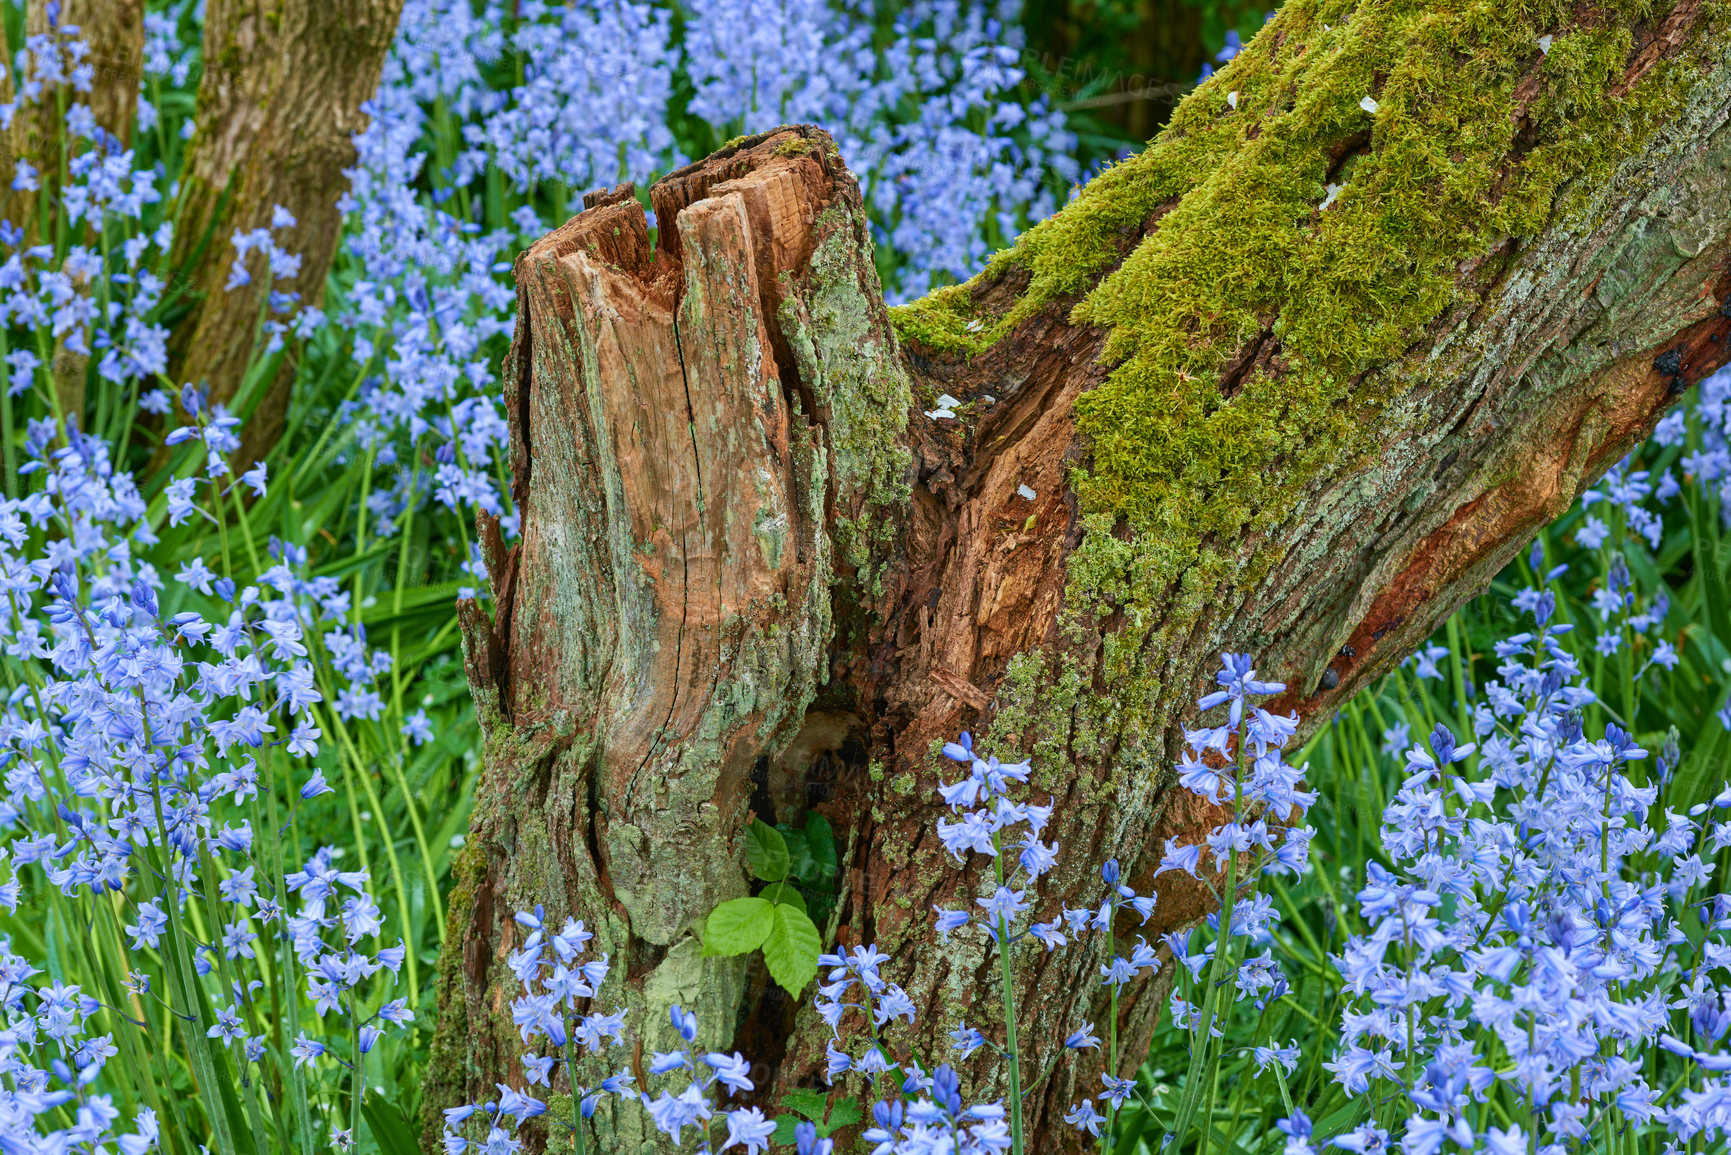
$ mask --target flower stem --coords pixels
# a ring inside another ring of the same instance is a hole
[[[1009,952],[1010,930],[1008,917],[1000,912],[998,918],[998,932],[1002,996],[1004,1008],[1006,1049],[1009,1065],[1009,1087],[1012,1145],[1013,1155],[1023,1155],[1024,1147],[1021,1082],[1017,1036],[1013,977]],[[994,867],[998,886],[1002,888],[1006,884],[1000,835],[994,831]]]
[[[1115,1078],[1119,1067],[1119,1049],[1117,1028],[1119,987],[1117,983],[1113,983],[1110,988],[1109,1015],[1109,1045],[1108,1070]],[[1103,1152],[1111,1152],[1113,1145],[1115,1118],[1117,1109],[1113,1100],[1108,1099],[1106,1125],[1101,1136]]]
[[[1006,1045],[1009,1063],[1011,1129],[1012,1135],[1012,1150],[1015,1155],[1022,1155],[1024,1148],[1021,1087],[1012,971],[1008,948],[1009,926],[1007,918],[1000,913],[999,920],[1001,978],[1006,1028]]]

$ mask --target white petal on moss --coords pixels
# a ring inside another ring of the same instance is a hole
[[[1359,106],[1365,111],[1373,115],[1377,114],[1379,107],[1378,101],[1367,95],[1360,100]]]
[[[1239,95],[1237,91],[1228,92],[1226,99],[1228,104],[1231,108],[1236,109]]]
[[[1338,197],[1344,186],[1337,183],[1330,183],[1325,186],[1327,194],[1324,200],[1319,207],[1319,210],[1325,210],[1333,204]]]
[[[956,417],[955,408],[961,404],[957,399],[944,392],[936,401],[934,409],[925,412],[926,417],[934,419],[952,419]]]

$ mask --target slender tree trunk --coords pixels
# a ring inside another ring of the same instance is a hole
[[[51,13],[47,0],[30,0],[25,6],[25,48],[39,36],[53,43],[68,67],[83,65],[90,68],[88,92],[73,84],[44,87],[19,101],[3,139],[7,160],[0,188],[0,217],[25,231],[25,244],[53,243],[65,230],[82,228],[52,215],[60,202],[59,190],[67,176],[72,152],[65,121],[75,103],[89,106],[97,126],[126,145],[135,116],[143,50],[143,0],[61,0]],[[68,349],[62,338],[57,343],[50,368],[62,412],[82,417],[88,356]],[[12,188],[21,160],[35,170],[38,189]],[[31,50],[20,77],[28,90],[41,74]],[[16,95],[11,68],[0,85],[0,103],[12,103]],[[83,55],[75,61],[70,50],[74,42],[84,45]]]
[[[56,188],[63,176],[65,129],[61,95],[68,110],[74,102],[89,105],[98,126],[125,142],[130,139],[142,66],[143,32],[143,0],[64,0],[56,9],[57,22],[50,22],[47,0],[30,0],[25,6],[25,45],[11,46],[15,58],[33,37],[48,36],[60,42],[82,41],[88,51],[83,61],[92,68],[90,92],[50,88],[36,98],[21,101],[4,138],[9,158],[0,213],[37,239],[50,239],[54,223],[38,221],[39,206],[56,200],[37,191],[11,189],[17,160],[25,160],[35,169],[44,188]],[[9,102],[14,99],[14,80],[9,66],[3,96]],[[33,62],[22,75],[27,80],[37,75]]]
[[[1034,758],[1034,795],[1053,797],[1061,866],[1040,887],[1036,916],[1100,901],[1099,863],[1116,856],[1139,891],[1160,891],[1153,919],[1055,951],[1016,947],[1031,1152],[1077,1149],[1062,1112],[1098,1090],[1101,1060],[1063,1052],[1067,1032],[1108,1012],[1099,964],[1207,912],[1205,892],[1178,874],[1150,881],[1167,837],[1196,843],[1222,816],[1173,784],[1183,725],[1221,649],[1250,651],[1309,731],[1421,642],[1727,355],[1730,39],[1706,3],[1468,19],[1436,1],[1342,7],[1293,0],[1231,66],[1189,98],[1147,153],[1111,170],[976,279],[890,316],[881,304],[859,192],[825,133],[798,127],[747,139],[655,185],[656,247],[635,198],[610,193],[518,259],[518,330],[504,375],[522,539],[508,550],[485,518],[493,613],[459,604],[488,763],[457,878],[427,1109],[431,1144],[441,1108],[523,1082],[506,957],[521,939],[510,912],[537,904],[587,920],[617,968],[600,1001],[627,1005],[644,1049],[670,1049],[669,1004],[696,1010],[704,1049],[749,1048],[766,1106],[792,1086],[821,1086],[826,1029],[809,1004],[781,999],[743,959],[703,959],[697,932],[715,904],[748,892],[740,834],[751,812],[774,822],[814,807],[834,824],[847,865],[833,944],[875,943],[921,1009],[915,1027],[889,1031],[891,1049],[943,1061],[958,1018],[1003,1038],[989,956],[977,940],[937,941],[931,907],[969,904],[990,882],[957,870],[935,837],[941,741],[966,728],[987,751]],[[1147,1046],[1171,966],[1120,1003],[1125,1075]],[[603,1151],[656,1150],[636,1110],[602,1109]],[[1002,1066],[981,1056],[966,1071],[975,1095],[1003,1094]]]
[[[170,375],[209,384],[214,400],[233,400],[258,342],[271,290],[296,293],[300,304],[319,304],[340,231],[338,200],[356,155],[351,138],[367,124],[360,105],[374,96],[399,17],[403,0],[207,0],[196,134],[186,159],[176,220],[175,267],[184,271],[195,300],[193,314],[177,327]],[[298,274],[274,283],[254,256],[251,283],[229,292],[233,232],[269,226],[276,206],[286,208],[297,224],[275,234],[279,245],[302,258]],[[280,435],[293,368],[286,365],[264,388],[246,428],[242,455],[250,460],[264,452]]]
[[[75,26],[90,49],[89,60],[94,69],[92,91],[83,98],[91,108],[97,123],[124,143],[130,143],[142,73],[144,34],[144,0],[62,0],[60,20],[63,26]]]

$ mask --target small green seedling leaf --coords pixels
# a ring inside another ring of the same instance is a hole
[[[790,1146],[794,1144],[801,1115],[814,1124],[819,1138],[827,1138],[839,1129],[860,1122],[863,1117],[858,1099],[850,1096],[837,1100],[833,1107],[829,1107],[825,1093],[808,1089],[800,1089],[789,1093],[783,1100],[782,1105],[799,1113],[783,1113],[776,1116],[775,1144]]]
[[[815,876],[810,878],[802,877],[807,882],[819,882],[835,877],[838,872],[835,839],[833,829],[828,821],[820,815],[811,812],[806,819],[805,838],[814,867]]]
[[[789,876],[809,883],[816,878],[816,867],[806,833],[783,824],[776,828],[782,834],[787,845],[790,858]]]
[[[778,904],[771,907],[774,923],[762,945],[763,955],[771,976],[788,993],[797,997],[816,975],[818,958],[821,952],[820,939],[817,929],[805,913],[791,906]]]
[[[707,956],[730,956],[746,953],[761,947],[777,925],[773,912],[779,907],[762,897],[747,897],[724,902],[712,911],[705,923],[703,953]]]
[[[779,882],[768,887],[758,896],[775,904],[789,906],[809,915],[807,905],[803,896],[796,887],[787,882]]]
[[[779,831],[759,820],[755,820],[746,831],[746,855],[748,864],[755,877],[766,882],[780,882],[789,875],[790,857],[787,843]]]
[[[815,1123],[823,1123],[827,1112],[827,1094],[816,1090],[802,1088],[790,1092],[783,1098],[782,1106],[796,1111]]]
[[[863,1118],[862,1110],[859,1101],[851,1095],[837,1100],[832,1107],[826,1121],[819,1124],[819,1138],[827,1137],[835,1131],[860,1122]]]

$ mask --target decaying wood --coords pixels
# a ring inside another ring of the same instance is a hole
[[[178,325],[171,349],[171,378],[206,383],[215,401],[231,401],[259,341],[258,322],[270,290],[297,294],[299,304],[319,305],[340,232],[338,199],[356,155],[352,139],[367,123],[360,106],[375,95],[403,0],[207,0],[196,125],[181,177],[173,260],[194,300],[193,314]],[[275,234],[278,245],[302,258],[298,274],[273,284],[254,258],[252,283],[228,292],[233,232],[269,226],[276,205],[289,210],[297,224]],[[274,443],[281,432],[293,371],[287,367],[269,384],[246,426],[242,456],[251,459]]]
[[[938,1056],[959,1017],[990,1030],[996,1014],[979,943],[936,944],[930,909],[971,903],[981,879],[956,871],[935,838],[936,742],[1028,709],[1029,668],[1043,730],[1013,729],[1044,758],[1035,783],[1054,797],[1061,866],[1043,882],[1043,903],[1086,904],[1108,856],[1145,892],[1166,837],[1198,841],[1221,815],[1174,785],[1170,768],[1197,690],[1223,648],[1251,650],[1309,729],[1405,655],[1650,429],[1681,391],[1726,359],[1731,133],[1721,104],[1688,109],[1690,146],[1655,151],[1599,192],[1592,230],[1548,233],[1510,251],[1387,372],[1422,381],[1391,403],[1365,449],[1328,465],[1280,523],[1221,549],[1281,548],[1284,560],[1249,590],[1222,591],[1184,636],[1139,655],[1169,686],[1150,716],[1114,716],[1101,655],[1127,630],[1124,615],[1067,613],[1065,568],[1085,536],[1069,473],[1089,452],[1075,432],[1075,402],[1107,374],[1103,331],[1070,322],[1075,297],[1051,301],[987,350],[967,359],[896,344],[875,278],[859,191],[823,132],[793,127],[744,140],[654,186],[655,244],[633,189],[606,194],[518,259],[518,330],[504,374],[522,540],[509,548],[483,519],[493,606],[461,606],[470,677],[487,736],[487,768],[459,873],[428,1103],[429,1142],[437,1142],[437,1109],[522,1080],[509,1005],[519,987],[503,962],[522,935],[509,913],[537,904],[586,919],[623,977],[616,990],[648,1048],[671,1048],[670,1004],[697,1011],[701,1048],[749,1051],[767,1107],[792,1086],[820,1086],[826,1029],[806,1003],[780,999],[745,959],[703,959],[696,931],[716,903],[748,892],[740,834],[749,816],[790,818],[809,806],[828,816],[847,848],[838,938],[877,945],[922,1012],[916,1028],[892,1042]],[[1048,1029],[1024,1034],[1033,1151],[1069,1150],[1063,1110],[1098,1086],[1099,1061],[1064,1056],[1066,1030],[1107,1013],[1097,975],[1108,945],[1098,938],[1050,954],[1030,945],[1018,981]],[[1206,894],[1165,875],[1153,919],[1116,929],[1119,949],[1202,918]],[[1118,1023],[1128,1065],[1145,1049],[1165,992],[1159,980],[1130,988]],[[655,1150],[639,1112],[604,1109],[598,1121],[607,1151]],[[1012,267],[971,286],[977,302],[1014,298],[1024,288]],[[940,391],[971,405],[966,422],[923,413]],[[1261,335],[1239,360],[1280,368]],[[983,1060],[968,1073],[989,1094],[996,1069]],[[1674,348],[1683,372],[1660,373],[1654,356]],[[1123,246],[1160,226],[1157,212]]]

